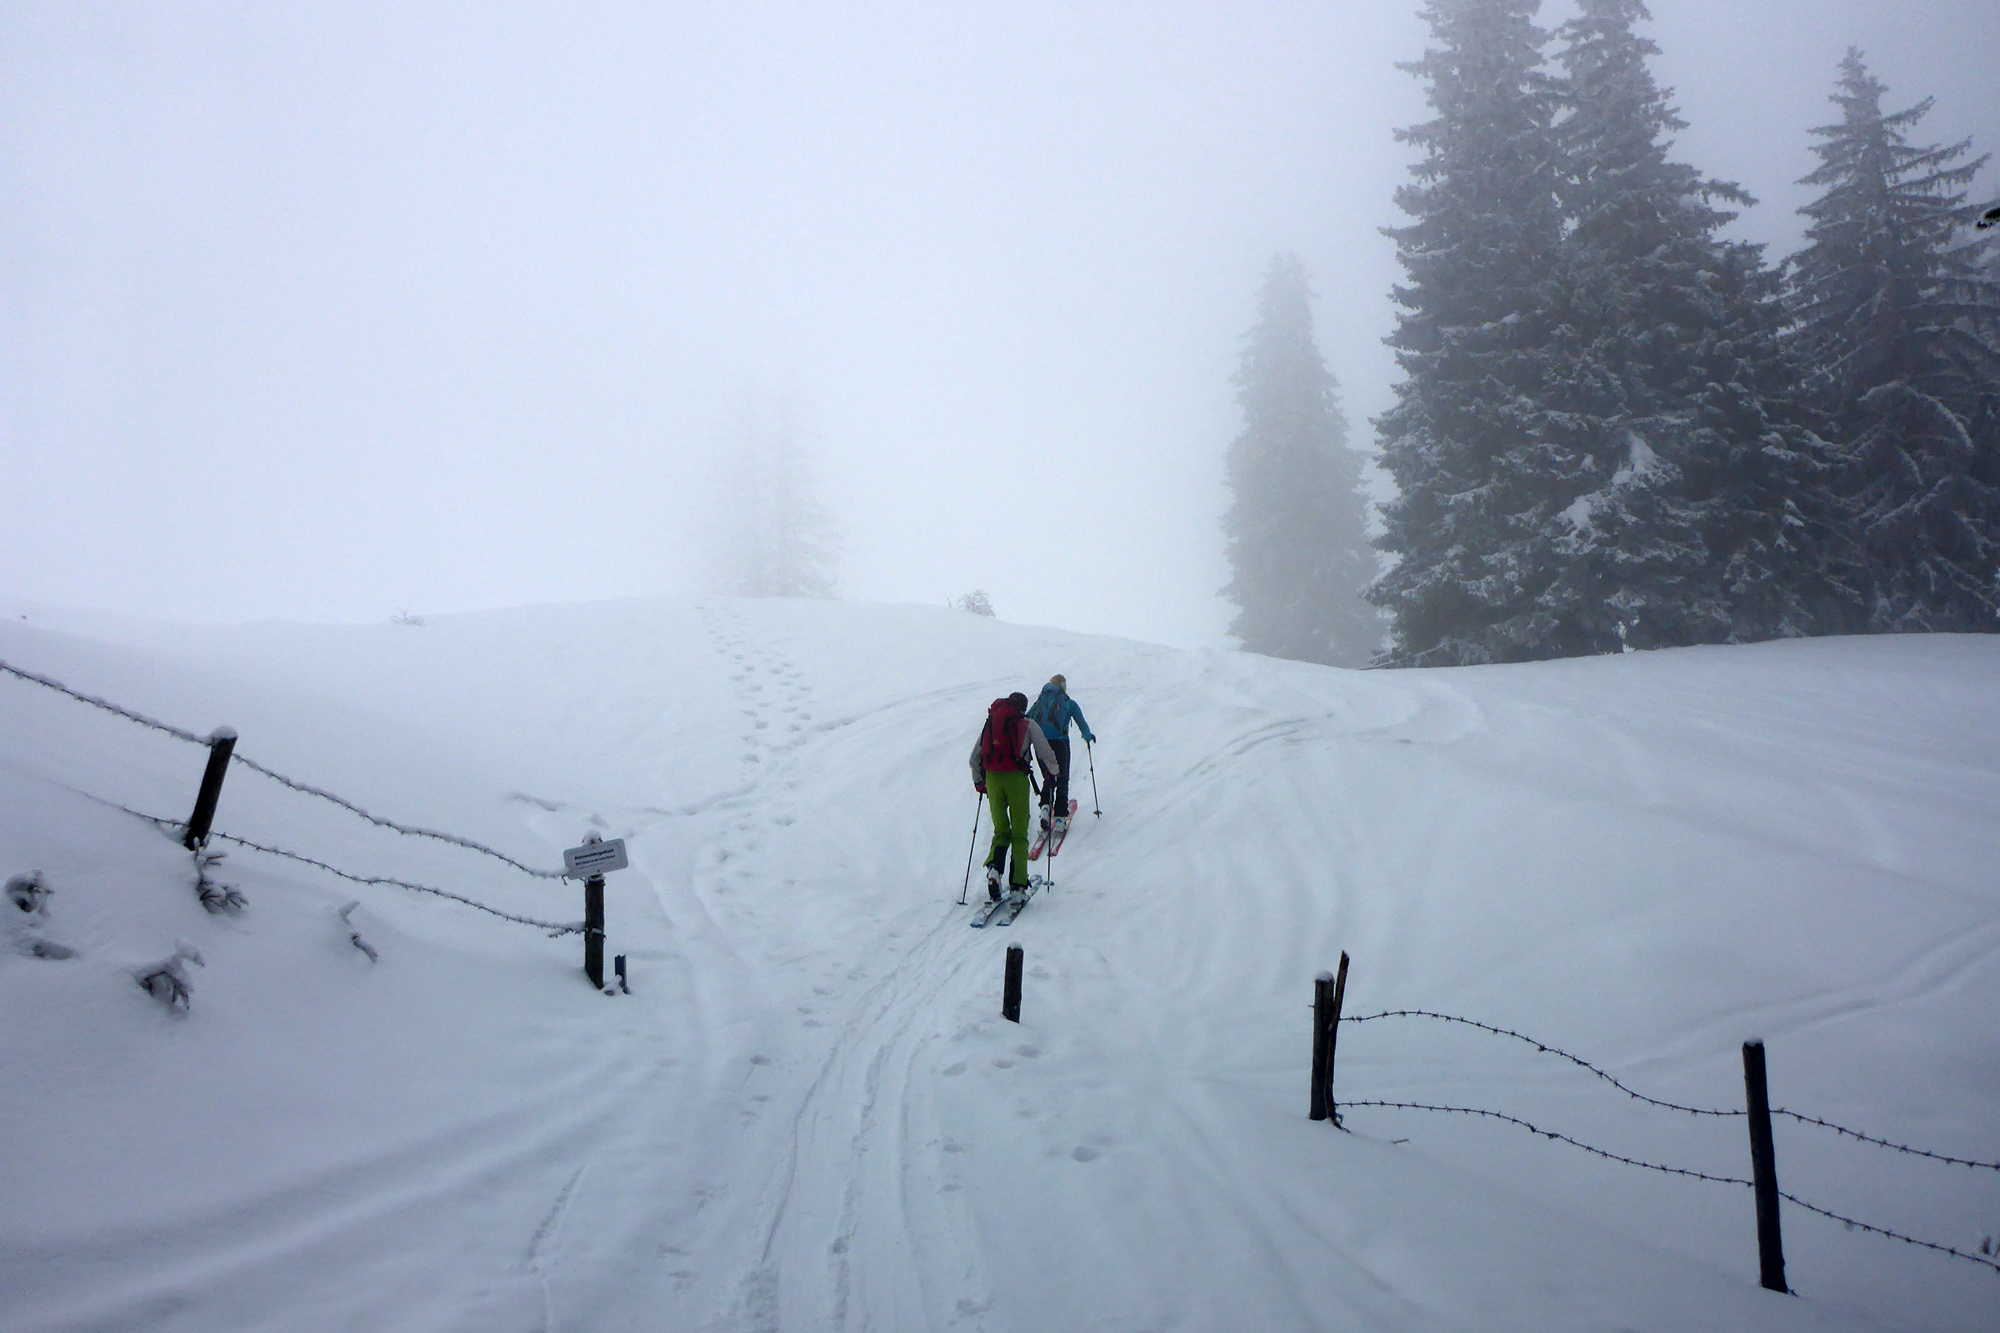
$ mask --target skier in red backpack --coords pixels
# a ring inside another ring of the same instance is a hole
[[[1001,898],[1003,872],[1013,893],[1024,893],[1028,882],[1027,866],[1030,823],[1030,762],[1039,759],[1045,778],[1058,771],[1058,760],[1039,726],[1025,715],[1027,697],[1017,692],[991,703],[986,721],[969,758],[975,789],[987,796],[994,832],[985,869],[990,900]]]

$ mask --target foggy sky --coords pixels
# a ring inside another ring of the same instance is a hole
[[[1224,641],[1221,452],[1240,425],[1228,383],[1270,254],[1294,249],[1314,276],[1320,345],[1341,384],[1356,446],[1373,447],[1367,420],[1390,404],[1393,246],[1381,236],[1409,158],[1390,133],[1427,116],[1417,80],[1393,68],[1425,45],[1413,0],[1236,3],[780,4],[40,3],[12,0],[0,21],[0,595],[189,619],[381,620],[389,614],[698,590],[716,444],[746,384],[797,398],[846,539],[842,596],[937,603],[983,586],[1002,617],[1195,645]],[[1735,231],[1786,253],[1798,243],[1811,126],[1831,121],[1834,68],[1849,42],[1862,46],[1896,107],[1937,96],[1919,137],[2000,150],[2000,5],[1991,0],[1653,0],[1660,76],[1690,122],[1675,156],[1759,196]]]

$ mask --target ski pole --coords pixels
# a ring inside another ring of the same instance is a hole
[[[969,876],[973,855],[976,849],[979,821],[979,807],[984,803],[980,793],[975,792],[975,817],[971,843],[968,850],[968,860],[965,875],[965,879],[959,905],[966,905],[969,890]]]
[[[1045,864],[1046,887],[1052,893],[1056,887],[1054,869],[1055,853],[1052,849],[1048,854]],[[1053,801],[1053,795],[1054,783],[1050,784],[1051,796],[1049,807],[1050,820],[1049,827],[1050,831],[1049,835],[1052,839],[1056,836],[1053,821],[1056,812]]]
[[[1101,818],[1102,811],[1100,807],[1094,770],[1094,753],[1091,741],[1086,741],[1086,750],[1089,763],[1093,793],[1094,816]]]

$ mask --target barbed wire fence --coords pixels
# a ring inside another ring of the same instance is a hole
[[[1559,1057],[1587,1071],[1639,1102],[1696,1116],[1719,1117],[1746,1117],[1747,1108],[1710,1109],[1687,1106],[1641,1094],[1587,1060],[1518,1032],[1458,1016],[1423,1010],[1406,1009],[1342,1017],[1341,1022],[1358,1023],[1390,1018],[1424,1018],[1465,1026],[1528,1044],[1539,1052]],[[1901,1144],[1812,1116],[1773,1106],[1769,1114],[1834,1131],[1840,1135],[1886,1149],[1947,1164],[2000,1172],[2000,1162],[1962,1158]]]
[[[540,881],[566,879],[565,872],[536,868],[476,840],[383,817],[337,794],[285,775],[234,751],[235,733],[224,728],[206,737],[0,659],[0,672],[51,690],[134,723],[208,750],[211,758],[194,814],[189,820],[175,820],[149,814],[90,793],[76,793],[168,831],[179,830],[195,859],[197,895],[210,911],[240,911],[246,905],[240,893],[216,881],[210,873],[223,854],[205,850],[211,838],[307,865],[354,883],[395,887],[448,899],[502,919],[545,930],[555,937],[585,933],[585,924],[545,921],[509,912],[449,890],[388,876],[356,874],[302,853],[209,828],[222,771],[232,762],[294,791],[326,801],[378,827],[403,835],[434,840],[493,858]]]
[[[303,854],[215,830],[210,838],[318,868],[342,879],[359,884],[391,886],[449,899],[505,920],[545,930],[553,937],[583,933],[584,923],[556,923],[510,913],[455,892],[393,877],[356,874]],[[185,829],[185,822],[148,814],[88,793],[79,794],[166,830]],[[218,857],[210,854],[201,867],[204,873]]]
[[[1594,1063],[1556,1045],[1509,1028],[1432,1010],[1400,1009],[1343,1017],[1338,1011],[1347,971],[1344,954],[1337,988],[1331,973],[1322,977],[1315,1001],[1314,1113],[1346,1130],[1340,1111],[1361,1108],[1452,1114],[1501,1122],[1613,1162],[1672,1176],[1770,1191],[1770,1252],[1759,1254],[1767,1288],[1785,1289],[1781,1276],[1774,1283],[1769,1258],[1775,1254],[1777,1272],[1782,1275],[1782,1256],[1777,1247],[1775,1200],[1780,1198],[1799,1208],[1857,1230],[1974,1264],[2000,1274],[2000,1253],[1976,1253],[1859,1219],[1777,1189],[1772,1163],[1757,1163],[1756,1121],[1762,1088],[1762,1043],[1746,1043],[1746,1083],[1750,1075],[1750,1046],[1756,1046],[1756,1079],[1751,1108],[1693,1107],[1639,1092]],[[1340,1024],[1359,1024],[1393,1019],[1429,1021],[1459,1026],[1525,1045],[1581,1069],[1642,1104],[1695,1117],[1752,1119],[1754,1179],[1721,1175],[1618,1153],[1493,1108],[1371,1098],[1335,1100],[1333,1090],[1335,1038]],[[2000,1172],[2000,1161],[1975,1159],[1916,1147],[1787,1108],[1764,1106],[1764,1118],[1780,1117],[1884,1150],[1971,1170]],[[1760,1251],[1764,1242],[1764,1202],[1760,1200]]]

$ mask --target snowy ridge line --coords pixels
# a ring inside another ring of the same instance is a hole
[[[1631,1097],[1644,1103],[1697,1116],[1738,1117],[1748,1115],[1744,1109],[1710,1109],[1690,1107],[1651,1097],[1633,1090],[1602,1069],[1571,1053],[1520,1033],[1458,1016],[1420,1010],[1397,1010],[1342,1018],[1341,1022],[1362,1022],[1391,1017],[1420,1017],[1464,1025],[1531,1045],[1541,1052],[1559,1056],[1589,1071]],[[1769,1114],[1832,1130],[1840,1135],[1886,1149],[1951,1165],[1962,1165],[1972,1169],[2000,1170],[2000,1162],[1966,1159],[1909,1146],[1874,1136],[1819,1118],[1781,1108],[1772,1108]]]
[[[563,879],[563,872],[536,869],[475,841],[440,831],[405,825],[376,815],[337,795],[290,778],[265,767],[239,752],[231,752],[233,761],[298,792],[325,799],[374,824],[408,836],[428,837],[493,857],[535,878]],[[211,740],[97,697],[77,691],[54,679],[23,670],[0,659],[0,669],[20,678],[57,691],[85,703],[205,748],[211,744]]]
[[[555,923],[512,914],[450,891],[389,877],[356,875],[305,855],[213,830],[210,837],[316,867],[352,882],[368,885],[387,885],[429,894],[452,900],[503,919],[548,931],[552,937],[584,933],[585,923]],[[186,822],[150,815],[104,798],[80,794],[164,829],[186,829]]]
[[[1341,1101],[1342,1108],[1375,1107],[1391,1109],[1412,1109],[1489,1118],[1516,1125],[1544,1138],[1563,1142],[1605,1159],[1662,1173],[1711,1182],[1754,1187],[1754,1182],[1747,1179],[1718,1176],[1687,1168],[1671,1167],[1625,1156],[1584,1143],[1559,1132],[1546,1130],[1527,1121],[1504,1113],[1476,1108],[1378,1100]],[[1780,1191],[1780,1197],[1801,1208],[1849,1227],[1974,1263],[2000,1273],[2000,1263],[1990,1258],[1859,1221],[1807,1202],[1788,1192]]]

